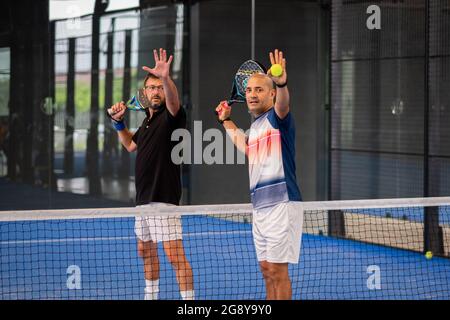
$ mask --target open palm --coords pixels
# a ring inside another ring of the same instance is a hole
[[[280,85],[284,84],[287,80],[286,65],[286,60],[283,55],[283,52],[278,50],[277,48],[273,53],[271,52],[269,53],[269,57],[271,64],[272,65],[277,64],[281,65],[282,69],[282,73],[281,75],[277,77],[272,75],[271,73],[271,69],[269,69],[267,73],[275,83],[275,84]]]
[[[170,73],[170,66],[173,59],[173,58],[172,54],[167,60],[167,51],[161,48],[159,50],[159,56],[157,50],[153,50],[154,56],[155,64],[154,68],[150,68],[146,66],[143,67],[144,70],[148,72],[161,79],[163,79],[169,77]]]

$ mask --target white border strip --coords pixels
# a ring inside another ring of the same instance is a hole
[[[41,210],[0,211],[0,222],[13,221],[38,220],[90,219],[103,218],[122,218],[151,215],[165,216],[182,215],[207,215],[248,214],[252,213],[252,205],[248,203],[242,204],[199,205],[156,207],[139,207],[105,208],[79,209]],[[433,197],[431,198],[412,198],[390,199],[350,200],[328,201],[296,202],[300,209],[306,211],[360,209],[393,208],[444,206],[450,206],[450,197]]]
[[[165,216],[182,215],[198,215],[221,214],[247,214],[252,212],[252,208],[251,204],[223,204],[221,205],[195,205],[181,206],[151,207],[134,207],[112,208],[69,209],[33,210],[9,211],[0,211],[0,222],[34,220],[54,220],[77,219],[117,218],[122,218],[151,215]]]
[[[323,210],[333,210],[356,209],[366,209],[389,208],[424,207],[450,206],[450,197],[430,197],[428,198],[400,198],[386,199],[352,200],[327,201],[313,202],[302,202],[303,209],[304,211]]]

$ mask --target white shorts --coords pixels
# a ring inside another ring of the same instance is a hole
[[[139,216],[135,218],[135,233],[138,239],[145,242],[151,241],[156,242],[175,240],[182,240],[182,233],[181,220],[180,216]],[[154,202],[146,205],[138,206],[138,208],[153,207],[157,208],[160,207],[174,206],[171,204]]]
[[[254,240],[258,261],[265,261],[275,263],[291,263],[295,264],[299,262],[303,221],[303,211],[296,209],[295,203],[291,202],[284,202],[271,207],[253,210],[253,223],[252,228]]]

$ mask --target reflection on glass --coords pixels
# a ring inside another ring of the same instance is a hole
[[[7,150],[6,146],[8,137],[8,123],[9,107],[8,109],[10,82],[10,48],[0,48],[0,177],[7,176]]]

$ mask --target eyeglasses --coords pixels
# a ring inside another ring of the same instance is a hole
[[[161,91],[163,91],[163,86],[155,86],[151,85],[153,86],[145,86],[144,88],[147,90],[152,91],[156,90]]]

